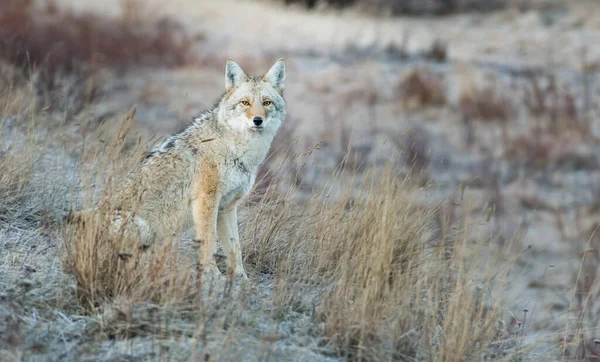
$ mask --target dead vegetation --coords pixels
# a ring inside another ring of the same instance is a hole
[[[472,357],[486,352],[497,341],[496,320],[501,317],[500,301],[490,299],[473,287],[472,279],[486,286],[492,275],[482,275],[466,266],[476,260],[465,247],[468,240],[438,231],[470,226],[447,219],[443,228],[434,222],[439,209],[417,204],[418,190],[401,180],[392,167],[366,170],[358,187],[348,183],[335,171],[328,186],[315,190],[308,199],[297,197],[294,185],[288,186],[276,174],[259,199],[242,211],[245,262],[255,284],[240,290],[228,285],[206,285],[197,277],[195,249],[178,239],[167,240],[146,250],[124,234],[116,239],[110,238],[101,216],[110,213],[111,181],[123,176],[139,157],[141,148],[126,146],[128,126],[135,114],[127,115],[118,130],[100,137],[106,141],[81,158],[91,166],[82,173],[84,200],[108,200],[98,217],[81,218],[63,233],[57,224],[50,233],[61,240],[60,253],[39,254],[33,259],[16,251],[2,261],[15,264],[18,287],[4,289],[1,297],[12,302],[0,308],[5,325],[2,330],[3,353],[8,359],[36,356],[61,356],[70,360],[78,356],[100,359],[130,355],[146,358],[157,355],[169,360],[240,358],[240,342],[258,356],[287,356],[274,342],[281,341],[307,349],[311,360],[328,356],[351,360],[425,358],[443,361]],[[3,158],[3,186],[17,194],[29,174],[21,172],[14,158]],[[62,272],[45,274],[28,263],[50,258],[62,264]],[[76,341],[81,346],[71,352],[50,334],[40,332],[42,328],[63,328],[56,336]],[[42,276],[55,295],[40,292]],[[295,331],[285,335],[277,329],[291,324]],[[15,207],[22,207],[25,201],[15,198]],[[297,342],[296,338],[308,338],[312,343]],[[28,145],[23,155],[34,154]],[[62,313],[59,322],[51,316]],[[6,214],[18,217],[13,209]],[[513,353],[505,348],[502,355]]]
[[[351,6],[355,6],[372,12],[396,15],[441,15],[460,12],[471,11],[479,11],[483,12],[496,10],[504,8],[510,4],[510,1],[504,0],[493,0],[489,1],[481,0],[428,0],[424,1],[406,0],[395,1],[359,0],[281,0],[285,5],[295,4],[299,4],[308,8],[312,9],[320,5],[325,5],[336,8],[342,8]]]
[[[0,165],[2,172],[0,178],[0,221],[15,226],[29,223],[37,226],[49,217],[55,222],[57,218],[48,214],[53,207],[45,204],[53,202],[53,189],[45,190],[51,194],[40,198],[35,193],[43,194],[38,185],[39,177],[32,181],[32,174],[43,169],[36,166],[50,143],[39,132],[40,123],[49,122],[58,118],[62,121],[69,120],[98,98],[102,84],[98,71],[105,70],[123,72],[135,66],[176,66],[184,64],[190,56],[191,40],[177,23],[167,18],[154,19],[136,16],[145,10],[136,0],[122,0],[122,17],[108,18],[92,14],[80,14],[60,8],[51,0],[43,2],[4,0],[0,9],[0,112]]]
[[[485,352],[496,339],[496,320],[502,316],[499,302],[477,292],[471,282],[475,278],[476,284],[487,285],[490,275],[475,275],[476,269],[465,268],[475,260],[465,248],[466,242],[441,233],[438,229],[450,230],[450,225],[435,227],[434,216],[439,210],[417,204],[418,191],[397,178],[395,171],[389,168],[368,170],[359,186],[345,186],[338,173],[333,174],[329,186],[316,191],[307,199],[296,198],[292,188],[282,188],[281,180],[268,185],[261,199],[244,209],[243,240],[245,262],[253,280],[268,280],[273,286],[267,290],[253,289],[241,293],[229,285],[204,287],[195,270],[195,258],[186,249],[191,246],[167,240],[144,251],[132,240],[107,238],[106,223],[82,218],[76,226],[76,231],[65,238],[67,272],[75,277],[80,302],[93,316],[107,303],[117,308],[103,324],[90,326],[95,334],[118,340],[126,340],[149,336],[179,340],[193,337],[195,341],[186,352],[192,355],[205,353],[206,344],[202,341],[201,334],[230,333],[230,325],[252,333],[240,320],[248,318],[286,322],[291,315],[299,315],[316,328],[310,331],[324,353],[350,360],[373,360],[424,357],[441,361],[472,357]],[[243,300],[257,298],[266,296],[273,301],[252,309]],[[166,313],[176,313],[171,322],[165,319]],[[338,186],[335,198],[326,197]],[[150,302],[151,310],[139,309]],[[214,320],[223,320],[224,325],[214,325]],[[276,339],[286,339],[292,336],[277,335]],[[213,310],[207,315],[202,315],[203,310]],[[224,308],[212,303],[226,303]]]
[[[21,226],[30,227],[30,222],[37,226],[36,219],[36,210],[38,205],[29,205],[26,201],[28,193],[31,192],[29,183],[37,157],[31,148],[25,147],[14,146],[6,149],[0,154],[0,197],[2,201],[0,204],[0,224],[5,226],[17,223]]]
[[[398,89],[401,95],[402,102],[404,106],[410,109],[418,109],[418,108],[442,106],[446,104],[446,88],[444,82],[443,76],[425,68],[423,69],[415,69],[403,78],[398,85]]]
[[[127,146],[128,139],[127,135],[136,112],[131,112],[123,120],[117,131],[104,130],[100,137],[106,144],[102,147],[89,149],[88,154],[81,156],[95,167],[93,171],[82,176],[84,185],[95,185],[90,192],[86,193],[78,204],[72,204],[72,209],[66,219],[67,223],[63,229],[64,270],[75,277],[77,296],[81,305],[91,311],[109,301],[121,298],[133,302],[149,302],[161,305],[180,301],[191,295],[191,266],[188,259],[179,258],[178,243],[174,240],[167,240],[160,246],[144,254],[149,245],[139,244],[139,236],[127,232],[127,226],[131,219],[125,218],[122,227],[115,232],[105,226],[110,224],[109,220],[116,212],[113,191],[114,186],[123,175],[124,170],[131,168],[143,157],[143,145]],[[125,155],[127,162],[115,162]],[[93,207],[98,212],[86,212]],[[104,172],[98,173],[98,168]]]
[[[536,346],[527,343],[533,310],[514,311],[504,297],[521,275],[515,272],[521,262],[522,234],[508,239],[478,228],[493,225],[509,212],[500,166],[523,165],[526,171],[552,169],[592,170],[598,166],[578,147],[593,139],[584,126],[590,118],[562,88],[537,79],[525,87],[524,100],[506,96],[495,88],[479,88],[459,102],[454,115],[479,127],[509,128],[515,120],[515,108],[524,106],[541,126],[517,137],[507,132],[501,153],[490,151],[491,143],[473,136],[472,151],[482,151],[488,157],[476,176],[485,179],[482,185],[495,189],[486,204],[469,205],[463,197],[468,188],[460,188],[461,197],[430,203],[422,202],[434,185],[437,139],[422,124],[390,141],[405,159],[387,153],[388,164],[373,166],[368,162],[377,145],[355,146],[347,120],[352,105],[364,106],[374,124],[385,97],[378,93],[348,97],[338,112],[323,107],[322,114],[327,125],[321,137],[325,142],[314,145],[301,143],[291,122],[280,134],[253,193],[240,211],[245,263],[252,283],[241,288],[225,283],[210,286],[198,278],[197,254],[187,235],[178,235],[148,248],[124,233],[110,237],[103,217],[111,213],[112,185],[139,160],[146,143],[128,128],[135,122],[135,112],[107,119],[80,149],[62,143],[64,128],[47,128],[58,107],[33,107],[29,95],[41,87],[53,97],[59,90],[46,88],[31,77],[31,68],[5,57],[8,72],[2,103],[3,129],[0,158],[0,250],[0,302],[0,354],[5,360],[121,360],[126,359],[157,360],[343,360],[360,361],[399,360],[451,361],[462,360],[525,360]],[[576,245],[582,237],[590,240],[580,259],[582,264],[572,283],[574,287],[568,311],[572,318],[560,331],[552,330],[551,342],[543,357],[595,360],[598,342],[597,225],[588,225],[567,241]],[[148,57],[118,53],[103,47],[85,50],[76,62],[50,56],[54,50],[38,51],[34,69],[54,61],[56,85],[81,69],[109,68],[124,71],[136,65],[178,65],[180,60],[160,57],[167,49],[148,44]],[[391,97],[397,102],[397,94],[412,112],[449,109],[448,77],[421,67],[405,77]],[[52,173],[40,166],[44,157],[63,148],[77,157],[67,166],[81,177],[76,181],[67,178],[65,169]],[[103,199],[98,216],[78,218],[71,229],[62,229],[63,203],[78,207],[94,205]],[[307,179],[307,170],[319,167],[330,176],[325,184]],[[332,170],[314,162],[313,157],[326,151],[334,163]],[[31,34],[55,34],[64,27],[45,28],[42,21]],[[126,35],[111,44],[122,47],[138,38]],[[70,14],[49,6],[41,17]],[[411,169],[409,176],[399,171],[399,164]],[[560,208],[551,208],[564,225]],[[592,218],[597,212],[597,202],[588,211]],[[27,13],[35,8],[12,4]],[[29,133],[5,133],[28,127]],[[418,173],[424,182],[411,182]],[[81,107],[98,99],[90,96]],[[73,101],[64,106],[76,110]],[[119,27],[115,35],[128,32]],[[373,135],[381,131],[375,123]],[[30,40],[39,47],[46,43]],[[578,127],[569,126],[574,118]]]
[[[362,180],[358,185],[347,182],[339,170],[333,173],[329,184],[315,190],[309,198],[299,198],[294,186],[274,175],[274,181],[264,186],[263,196],[243,209],[243,245],[246,265],[255,283],[246,289],[237,289],[228,284],[206,285],[197,277],[195,251],[192,246],[175,238],[146,249],[124,234],[115,239],[109,236],[101,215],[110,214],[111,185],[139,159],[140,147],[127,146],[128,123],[136,116],[129,114],[118,129],[101,137],[104,141],[81,158],[89,167],[82,168],[83,200],[107,200],[97,217],[79,219],[63,234],[57,224],[50,234],[62,241],[58,254],[38,254],[36,260],[50,258],[62,264],[62,272],[44,275],[47,286],[62,284],[53,298],[39,292],[41,274],[33,267],[17,268],[11,278],[19,278],[18,287],[5,289],[3,298],[14,302],[1,308],[7,325],[3,333],[3,352],[10,359],[35,355],[100,358],[130,354],[146,359],[155,353],[169,360],[236,358],[241,342],[259,356],[287,356],[275,342],[281,340],[306,349],[312,360],[328,356],[351,360],[425,358],[443,361],[471,357],[484,353],[497,341],[496,320],[501,317],[500,300],[490,299],[477,291],[471,280],[486,286],[492,275],[481,275],[466,266],[476,260],[466,248],[467,239],[438,231],[470,226],[448,219],[444,227],[435,224],[435,214],[440,210],[416,203],[419,191],[400,179],[393,167],[367,169],[357,174]],[[53,321],[52,314],[59,312],[71,323],[59,335],[77,340],[81,347],[74,352],[60,349],[54,338],[39,331],[40,324],[59,329],[62,322]],[[13,158],[3,173],[12,175],[5,185],[15,192],[28,176],[21,174]],[[17,250],[9,258],[22,265],[28,257]],[[289,334],[277,332],[278,328],[290,325],[296,331]],[[77,324],[67,310],[85,315]],[[512,353],[510,349],[502,349],[503,356]],[[308,338],[311,342],[298,342],[297,338]],[[50,301],[41,305],[38,296]],[[35,305],[37,318],[30,312]]]
[[[4,0],[0,12],[0,61],[8,64],[21,71],[24,77],[11,79],[5,83],[11,84],[19,80],[35,82],[33,88],[39,95],[38,109],[51,107],[77,114],[85,105],[99,96],[100,80],[95,75],[99,69],[112,69],[122,72],[134,66],[179,66],[189,60],[192,41],[178,23],[168,18],[155,18],[134,15],[144,13],[142,3],[136,0],[121,0],[122,15],[113,19],[92,14],[79,14],[59,7],[51,0],[40,2],[32,0]],[[67,100],[72,104],[63,104]]]
[[[571,86],[559,82],[554,74],[528,74],[525,81],[523,105],[531,118],[528,127],[527,134],[505,138],[506,147],[505,152],[506,158],[510,160],[519,160],[529,169],[564,169],[589,170],[597,168],[599,160],[591,150],[590,145],[597,142],[590,122],[592,101],[589,97],[590,90],[586,74],[582,75],[583,100],[578,104]]]
[[[507,122],[514,118],[516,112],[511,100],[506,96],[500,93],[492,87],[488,87],[481,89],[472,89],[462,93],[459,102],[459,109],[465,119],[487,122]]]

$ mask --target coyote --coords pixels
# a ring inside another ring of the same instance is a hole
[[[144,243],[151,243],[155,237],[164,237],[186,226],[195,226],[195,242],[200,243],[200,266],[205,274],[220,275],[214,257],[217,239],[221,242],[227,258],[228,274],[237,279],[248,280],[242,262],[237,220],[237,203],[249,193],[254,184],[259,166],[263,163],[274,137],[286,114],[286,104],[283,97],[284,82],[286,71],[283,59],[278,60],[263,77],[248,76],[237,63],[228,58],[225,69],[225,92],[213,108],[204,112],[182,131],[170,137],[148,153],[144,159],[116,190],[120,216],[115,218],[111,226],[114,230],[120,228],[126,223],[123,215],[134,215],[132,223],[142,237]]]

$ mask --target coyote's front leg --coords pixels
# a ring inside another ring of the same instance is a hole
[[[217,233],[217,229],[216,225],[217,221],[219,196],[219,179],[216,167],[206,167],[199,178],[195,185],[194,193],[192,197],[192,214],[195,227],[196,237],[196,242],[200,242],[200,266],[205,274],[209,274],[213,277],[220,275],[214,256],[216,248]]]
[[[237,212],[237,201],[232,203],[232,205],[225,209],[220,211],[218,217],[218,235],[227,257],[228,267],[227,274],[235,279],[247,280],[248,278],[243,267],[241,249],[239,239]]]

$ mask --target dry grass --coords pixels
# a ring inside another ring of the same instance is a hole
[[[504,136],[505,158],[514,162],[518,160],[528,169],[547,170],[556,169],[592,170],[598,168],[598,160],[589,147],[597,142],[596,138],[592,130],[591,111],[594,102],[589,97],[589,74],[585,73],[581,74],[583,94],[582,102],[577,102],[572,86],[560,82],[554,74],[543,72],[539,74],[527,74],[524,89],[522,104],[526,109],[530,118],[526,134],[509,137]],[[512,114],[503,110],[505,116]],[[499,105],[507,102],[495,102]],[[498,110],[507,108],[503,106]]]
[[[581,76],[582,80],[581,88],[583,89],[582,105],[578,107],[577,98],[570,86],[560,83],[554,74],[544,72],[540,74],[533,73],[527,75],[527,83],[525,87],[524,103],[532,117],[537,120],[536,125],[539,131],[553,135],[559,135],[562,133],[575,130],[588,138],[592,136],[590,117],[590,111],[593,101],[590,94],[589,74],[584,72]]]
[[[191,276],[192,264],[190,260],[180,257],[177,242],[168,240],[147,252],[145,247],[123,233],[116,237],[104,227],[109,221],[107,216],[98,218],[91,217],[78,220],[76,227],[72,228],[65,238],[66,257],[64,266],[66,271],[74,275],[77,285],[77,295],[82,306],[91,310],[116,299],[123,299],[133,303],[138,302],[147,302],[162,305],[182,301],[191,296],[194,289]]]
[[[256,216],[246,222],[244,229],[250,240],[244,245],[245,260],[252,270],[276,276],[276,307],[281,319],[292,310],[310,314],[324,336],[323,345],[334,346],[337,356],[352,360],[401,360],[413,358],[444,361],[471,358],[485,352],[498,335],[496,323],[501,316],[500,304],[481,292],[493,277],[471,265],[485,262],[474,258],[485,257],[485,252],[470,253],[466,248],[467,238],[455,244],[456,238],[439,232],[459,225],[435,226],[433,222],[437,208],[418,206],[415,200],[420,194],[406,182],[399,180],[390,167],[366,176],[358,188],[345,186],[333,191],[333,184],[339,186],[340,180],[334,175],[331,188],[320,189],[308,201],[296,202],[292,193],[267,192],[262,201],[246,212]],[[460,227],[467,234],[470,227],[467,220]],[[511,354],[510,348],[500,348],[500,355]]]
[[[29,182],[36,162],[40,155],[33,151],[31,144],[23,146],[15,145],[5,147],[1,142],[0,146],[4,146],[0,158],[0,201],[0,224],[4,225],[8,225],[16,223],[21,226],[31,226],[30,223],[37,224],[36,210],[38,205],[29,205],[25,201],[31,191],[29,188]],[[22,207],[27,204],[30,207]]]
[[[420,69],[415,69],[403,78],[398,85],[398,89],[401,95],[404,106],[413,109],[428,107],[439,107],[447,104],[446,93],[446,88],[444,82],[443,76],[425,68]]]
[[[60,8],[51,0],[42,4],[33,0],[4,0],[0,12],[0,60],[17,68],[25,75],[24,80],[32,79],[35,83],[34,90],[40,94],[38,108],[53,107],[72,113],[80,112],[86,104],[99,96],[99,78],[94,76],[98,69],[108,68],[123,71],[135,66],[176,66],[184,64],[189,59],[192,42],[178,23],[168,18],[155,19],[151,16],[132,16],[143,13],[143,4],[135,0],[125,0],[121,1],[122,17],[108,18],[90,14],[78,14]],[[12,78],[7,84],[13,84],[19,78]],[[72,103],[65,104],[65,99]]]
[[[61,186],[47,184],[39,174],[46,167],[44,156],[48,149],[48,143],[41,134],[35,132],[36,120],[28,115],[31,110],[31,100],[25,97],[31,92],[18,90],[0,100],[0,116],[3,120],[0,125],[0,227],[4,228],[22,230],[36,229],[40,231],[58,222],[56,212],[66,205],[61,205],[62,200],[55,199],[55,190]],[[22,104],[21,110],[11,114],[10,108]]]
[[[28,71],[33,67],[44,66],[51,73],[58,72],[71,73],[79,71],[83,67],[112,67],[124,69],[136,65],[160,65],[175,66],[184,64],[188,60],[191,41],[179,24],[168,18],[154,18],[134,15],[144,14],[143,3],[133,0],[122,0],[122,17],[108,18],[90,14],[78,14],[59,8],[49,0],[43,7],[31,0],[21,1],[8,0],[0,13],[0,31],[3,35],[2,47],[0,47],[0,57]]]
[[[287,5],[294,4],[299,4],[313,10],[319,4],[324,4],[331,7],[340,8],[354,6],[376,13],[380,13],[396,15],[404,14],[415,15],[440,15],[459,12],[472,11],[489,11],[501,9],[509,5],[511,1],[503,0],[460,0],[456,1],[448,0],[430,0],[422,1],[406,0],[394,1],[388,0],[384,1],[372,0],[326,0],[322,1],[312,0],[279,0]]]
[[[441,206],[422,206],[423,191],[399,176],[393,166],[359,170],[334,170],[328,184],[316,187],[306,198],[290,180],[289,173],[302,171],[283,167],[297,162],[285,155],[270,165],[269,182],[259,185],[260,193],[252,196],[241,212],[244,261],[253,283],[247,288],[234,288],[229,284],[207,285],[197,277],[197,251],[180,235],[144,249],[133,236],[109,234],[102,216],[111,213],[112,184],[138,162],[144,144],[132,144],[128,124],[135,116],[129,113],[119,128],[98,138],[105,141],[89,145],[82,159],[82,197],[84,206],[101,201],[99,217],[84,218],[63,236],[54,225],[51,234],[62,252],[38,254],[39,265],[61,262],[63,272],[32,272],[26,250],[1,260],[14,271],[15,287],[2,290],[0,297],[14,302],[0,307],[4,324],[1,335],[2,351],[9,360],[34,356],[72,360],[82,357],[98,360],[130,358],[176,360],[292,359],[300,353],[308,360],[335,358],[358,361],[399,360],[443,361],[522,358],[523,321],[511,316],[504,322],[505,306],[501,297],[513,275],[508,276],[516,258],[500,261],[494,254],[505,255],[490,237],[472,238],[475,221],[446,214]],[[25,149],[1,161],[0,189],[17,196],[31,175],[24,156],[35,154],[33,146],[25,144]],[[16,198],[5,214],[16,220],[27,199]],[[44,274],[50,291],[41,292],[36,275]],[[577,338],[570,338],[570,345],[580,343]],[[51,178],[48,183],[65,181]],[[33,233],[37,226],[26,226]]]
[[[229,284],[207,284],[198,278],[196,252],[180,235],[145,249],[133,235],[109,233],[104,217],[112,213],[113,184],[141,159],[144,143],[132,144],[129,126],[136,113],[127,114],[118,128],[107,127],[99,142],[89,144],[82,158],[82,189],[71,195],[78,207],[99,204],[98,213],[83,217],[63,234],[54,225],[51,234],[59,244],[59,252],[38,255],[42,259],[60,260],[64,271],[46,274],[46,283],[57,291],[39,293],[35,275],[20,252],[14,255],[18,289],[9,289],[3,297],[16,301],[0,311],[6,318],[6,332],[2,334],[3,351],[9,359],[36,355],[74,359],[73,353],[95,359],[123,358],[129,354],[143,359],[188,360],[193,359],[228,360],[246,357],[287,359],[301,351],[310,361],[330,357],[361,361],[418,359],[440,361],[471,360],[484,354],[494,359],[518,354],[512,335],[497,326],[503,310],[502,301],[486,291],[504,288],[511,260],[499,270],[482,267],[494,261],[492,241],[479,238],[473,251],[469,230],[473,225],[469,219],[455,220],[445,217],[440,207],[424,206],[418,202],[423,192],[399,176],[393,165],[363,170],[335,170],[327,184],[316,188],[305,198],[289,180],[290,169],[281,166],[297,163],[293,158],[271,164],[270,182],[261,186],[261,197],[252,197],[241,213],[244,257],[252,282],[249,287],[235,288]],[[17,155],[34,155],[35,147],[25,144],[25,151],[4,159],[0,188],[18,195],[30,175]],[[19,219],[16,210],[26,202],[17,198],[6,214]],[[65,330],[55,335],[40,332],[40,324]],[[78,343],[77,352],[66,352],[69,347],[60,340],[67,338]],[[54,321],[57,314],[70,323]],[[282,343],[297,349],[283,350]],[[65,182],[57,178],[46,182]]]
[[[88,189],[92,185],[91,191],[83,195],[79,205],[74,207],[85,209],[96,208],[96,212],[79,212],[68,216],[69,223],[64,230],[64,247],[65,251],[64,268],[76,278],[78,300],[87,309],[94,309],[115,298],[126,298],[127,300],[152,302],[163,305],[190,295],[191,287],[190,264],[178,258],[178,244],[173,240],[167,240],[161,245],[147,253],[142,253],[148,246],[139,244],[139,236],[127,232],[130,219],[126,219],[117,233],[106,227],[117,210],[113,204],[113,187],[126,170],[135,165],[135,160],[142,159],[143,145],[129,146],[127,134],[131,123],[135,117],[135,110],[124,118],[121,125],[116,131],[104,130],[100,137],[105,141],[103,147],[89,149],[83,158],[94,166],[93,170],[82,175],[83,185]],[[125,163],[116,161],[125,158]]]
[[[342,356],[352,359],[376,360],[394,358],[415,353],[411,348],[410,338],[403,340],[402,336],[420,323],[417,319],[413,320],[404,313],[415,298],[419,299],[418,288],[407,290],[406,284],[419,280],[424,268],[428,269],[425,254],[431,247],[428,243],[431,237],[431,209],[421,209],[411,202],[411,195],[402,189],[407,187],[395,179],[390,168],[381,175],[367,177],[358,194],[352,197],[350,190],[343,190],[340,199],[328,200],[320,195],[304,207],[310,214],[302,220],[314,220],[314,227],[293,227],[300,235],[294,236],[296,253],[307,253],[313,256],[302,263],[302,256],[286,256],[287,279],[294,279],[300,284],[317,282],[324,292],[317,304],[316,319],[323,321],[324,334]],[[291,289],[287,297],[292,301],[298,297],[298,291]],[[383,345],[393,346],[389,349],[381,349]],[[430,255],[432,261],[438,255]]]
[[[3,120],[9,116],[32,121],[29,133],[15,133],[10,141],[3,141],[0,156],[0,249],[9,251],[0,255],[0,360],[47,360],[348,360],[352,361],[407,360],[441,361],[474,360],[525,360],[528,350],[523,347],[528,313],[523,310],[523,317],[508,313],[505,298],[516,275],[513,270],[519,256],[509,252],[515,245],[497,246],[494,233],[478,232],[484,221],[471,219],[471,206],[464,201],[449,200],[433,205],[424,202],[430,183],[416,185],[400,173],[392,156],[389,165],[362,168],[361,151],[350,148],[351,133],[344,122],[344,114],[323,113],[334,134],[336,168],[326,184],[315,184],[307,191],[302,176],[320,146],[296,146],[293,128],[284,129],[274,147],[276,151],[260,175],[260,181],[240,212],[244,261],[252,283],[239,287],[225,283],[209,284],[198,278],[197,254],[187,235],[178,235],[151,246],[141,245],[135,235],[108,232],[105,218],[113,212],[113,185],[139,162],[146,140],[139,140],[129,127],[135,120],[135,112],[127,113],[118,124],[105,123],[98,132],[81,138],[83,154],[68,166],[81,177],[71,191],[59,191],[56,197],[71,201],[74,208],[96,206],[98,213],[81,215],[68,229],[45,219],[58,220],[63,216],[45,193],[48,188],[73,184],[63,173],[37,169],[46,155],[60,151],[63,128],[48,127],[57,110],[33,108],[29,97],[40,85],[21,73],[22,81],[8,82],[11,96],[3,100]],[[569,358],[588,358],[595,353],[594,334],[588,331],[597,323],[597,235],[593,233],[578,275],[570,312],[577,312],[578,321],[565,326],[562,355]],[[416,71],[401,88],[403,93],[417,96],[416,108],[446,106],[444,79],[426,71]],[[428,151],[434,141],[419,127],[395,146],[407,153],[403,162],[420,174],[433,166]],[[505,103],[485,94],[481,100],[472,99],[473,118],[507,120]],[[144,59],[125,54],[95,64],[98,55],[79,59],[86,67],[149,64]],[[514,159],[555,157],[525,146],[515,145]],[[23,130],[28,122],[6,123],[3,130]],[[303,151],[295,153],[287,149],[292,144]],[[133,10],[126,18],[138,21]]]
[[[245,263],[254,280],[270,280],[274,288],[266,293],[274,301],[271,313],[260,308],[260,315],[253,318],[284,320],[295,314],[303,315],[317,327],[312,331],[323,352],[351,360],[401,360],[407,358],[425,358],[441,361],[470,358],[485,352],[496,337],[496,322],[501,315],[500,305],[480,291],[492,277],[469,265],[480,262],[465,248],[467,240],[440,233],[434,221],[438,208],[420,206],[416,201],[420,192],[397,177],[392,167],[368,171],[358,184],[348,184],[337,171],[327,186],[314,192],[308,199],[301,198],[279,182],[269,183],[261,199],[243,210],[243,240]],[[144,252],[134,240],[123,237],[112,241],[101,218],[82,221],[65,239],[67,271],[75,277],[80,302],[92,313],[107,304],[130,310],[121,317],[113,315],[96,331],[118,340],[151,335],[157,338],[199,337],[210,317],[187,318],[179,314],[204,308],[213,294],[242,310],[226,310],[240,316],[251,311],[243,299],[261,292],[251,290],[238,294],[228,284],[206,292],[194,269],[194,258],[184,257],[177,241],[166,240]],[[106,150],[108,159],[121,155],[122,134],[117,134]],[[175,313],[174,321],[188,325],[183,329],[164,325],[163,313]],[[142,306],[149,304],[156,310],[152,319]],[[99,164],[113,165],[114,159]],[[469,229],[469,223],[465,222],[460,227]]]
[[[504,95],[492,87],[487,87],[482,89],[473,89],[461,93],[459,101],[459,109],[465,119],[482,121],[487,122],[508,122],[515,116],[516,112],[511,100],[508,96]]]
[[[241,349],[259,359],[278,356],[278,341],[300,347],[315,360],[325,355],[350,360],[393,360],[420,359],[440,361],[471,360],[492,350],[496,357],[509,356],[515,352],[514,345],[498,348],[497,338],[506,338],[497,330],[496,321],[502,317],[502,300],[489,297],[487,290],[503,290],[508,266],[498,275],[491,274],[497,269],[484,268],[493,257],[485,239],[479,240],[475,251],[470,250],[469,221],[445,220],[444,226],[433,223],[440,209],[418,205],[420,191],[397,177],[393,168],[384,168],[362,175],[358,185],[333,174],[330,186],[317,189],[311,197],[304,199],[276,177],[259,200],[248,205],[243,211],[243,241],[245,262],[253,284],[247,289],[233,289],[227,285],[207,286],[197,279],[196,264],[197,251],[179,238],[163,241],[143,251],[134,238],[110,236],[101,217],[88,219],[60,240],[65,252],[60,254],[66,273],[60,277],[50,274],[48,283],[58,289],[73,288],[75,293],[63,291],[51,303],[46,294],[36,295],[37,282],[22,278],[19,289],[4,295],[17,303],[1,313],[18,316],[8,328],[20,331],[9,340],[3,340],[6,356],[18,356],[15,351],[46,356],[68,355],[68,346],[39,331],[41,322],[67,329],[60,334],[78,342],[78,353],[94,359],[115,358],[131,355],[144,359],[186,360],[200,358],[211,360],[242,358]],[[100,175],[123,176],[122,161],[138,160],[109,141],[107,162],[94,163]],[[54,321],[56,313],[66,314],[70,326]],[[39,255],[40,259],[57,257],[50,253]],[[452,235],[437,230],[460,230]],[[37,318],[30,313],[32,305],[38,312]],[[83,319],[68,313],[84,314]],[[110,190],[105,178],[103,189]],[[109,166],[106,173],[99,165]]]
[[[414,358],[441,361],[473,358],[493,349],[498,338],[496,323],[502,313],[501,302],[483,293],[494,276],[473,265],[483,264],[490,255],[482,249],[474,252],[468,249],[470,221],[456,222],[450,219],[437,223],[441,208],[420,205],[417,201],[421,192],[399,177],[391,166],[355,173],[352,181],[341,169],[334,172],[328,184],[318,188],[307,198],[299,196],[294,184],[287,186],[285,173],[273,173],[271,182],[242,211],[242,231],[245,262],[254,284],[247,288],[237,289],[227,284],[205,285],[197,278],[195,250],[178,237],[143,250],[133,236],[109,234],[102,216],[111,213],[112,184],[136,164],[143,147],[130,146],[128,124],[136,115],[130,112],[116,130],[107,129],[102,143],[90,147],[84,156],[82,204],[100,202],[99,217],[83,218],[63,235],[60,257],[66,274],[51,281],[73,286],[74,293],[63,292],[62,299],[39,307],[43,316],[75,309],[86,316],[79,353],[97,358],[119,355],[120,343],[137,346],[124,349],[135,355],[148,357],[155,353],[167,360],[206,359],[225,359],[239,357],[241,343],[263,358],[281,353],[274,341],[303,339],[313,341],[304,345],[313,358],[336,357],[348,360],[401,360]],[[49,340],[29,325],[27,308],[40,302],[28,290],[36,290],[35,282],[25,279],[22,288],[25,292],[11,309],[18,317],[9,322],[19,332],[5,341],[8,355],[18,356],[15,351],[57,356],[66,351],[43,344]],[[15,164],[16,159],[7,159],[3,172],[12,176],[1,187],[23,184],[27,177]],[[298,329],[294,332],[274,332],[279,326],[291,324]],[[494,353],[505,356],[512,353],[511,345]],[[453,227],[462,231],[452,235],[445,231]],[[501,276],[495,276],[495,282],[504,285]]]

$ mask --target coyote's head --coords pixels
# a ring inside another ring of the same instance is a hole
[[[285,116],[286,107],[283,95],[283,90],[285,75],[285,62],[280,58],[263,77],[258,77],[247,75],[238,64],[231,60],[226,63],[225,77],[226,93],[219,107],[219,119],[234,130],[241,132],[247,131],[258,132],[275,132],[279,127]]]

